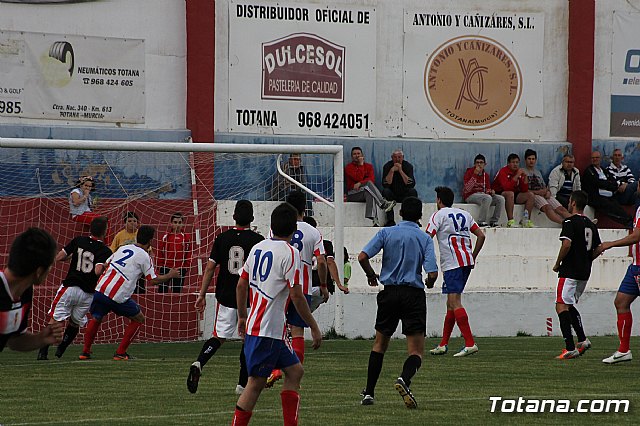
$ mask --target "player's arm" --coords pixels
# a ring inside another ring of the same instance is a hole
[[[482,229],[475,224],[475,230],[473,226],[471,232],[476,236],[476,241],[472,254],[474,261],[478,258],[477,257],[483,246],[486,238],[485,234]]]
[[[196,301],[194,307],[198,312],[202,312],[206,306],[206,294],[213,277],[217,265],[215,261],[209,259],[206,265],[201,284],[201,287]]]
[[[247,278],[242,275],[240,277],[237,284],[236,291],[237,312],[238,316],[238,333],[241,338],[245,337],[246,330],[247,310],[247,305],[248,291],[249,283]],[[306,298],[305,303],[306,305]]]
[[[348,287],[343,286],[340,281],[338,268],[334,257],[327,257],[327,266],[328,272],[331,278],[335,283],[339,290],[346,294],[350,293]]]
[[[373,269],[370,263],[370,259],[368,255],[363,250],[358,256],[358,261],[366,275],[369,286],[378,286],[378,276]]]
[[[289,288],[289,296],[297,311],[300,316],[304,321],[310,327],[313,341],[313,349],[319,349],[322,339],[322,334],[311,312],[306,299],[302,291],[302,287],[299,285],[295,285]]]
[[[69,255],[68,255],[64,249],[61,249],[57,254],[55,258],[55,262],[66,260],[71,256]]]
[[[620,247],[629,246],[634,244],[640,242],[640,228],[635,227],[632,232],[632,233],[623,238],[613,241],[605,242],[600,245],[601,250],[598,254],[610,248],[616,247]]]
[[[29,351],[41,348],[41,347],[58,343],[62,340],[64,329],[64,322],[54,321],[37,334],[29,333],[24,333],[19,335],[13,336],[8,340],[7,345],[11,349],[15,351]]]
[[[324,254],[318,254],[316,257],[317,264],[317,268],[320,284],[320,290],[323,297],[323,303],[328,301],[329,295],[327,285],[328,270],[327,263],[326,259]]]
[[[162,275],[158,275],[154,278],[153,278],[148,281],[152,284],[158,284],[163,283],[170,280],[174,278],[178,278],[180,277],[180,273],[179,269],[171,268],[168,273]]]
[[[564,238],[561,245],[555,265],[553,266],[553,270],[554,272],[558,272],[561,263],[564,258],[566,257],[570,250],[571,246],[572,243],[570,239],[566,238]]]

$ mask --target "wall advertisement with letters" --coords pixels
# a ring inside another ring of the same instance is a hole
[[[114,123],[145,123],[145,49],[143,40],[94,37],[24,32],[0,31],[0,116],[77,121],[88,121]]]
[[[611,93],[610,132],[611,137],[640,137],[640,131],[640,13],[629,13],[614,11],[613,17]]]
[[[376,92],[376,8],[359,6],[308,4],[295,2],[279,3],[260,1],[230,1],[229,6],[229,126],[230,132],[281,134],[362,136],[375,136]]]
[[[544,30],[544,15],[539,13],[520,13],[497,11],[489,14],[472,11],[448,11],[423,9],[419,10],[405,10],[404,33],[403,136],[424,138],[538,139],[542,132],[540,119],[543,115],[543,84],[542,77]]]

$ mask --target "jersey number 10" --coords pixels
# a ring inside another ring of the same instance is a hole
[[[258,275],[261,282],[265,282],[269,275],[272,267],[273,261],[273,254],[270,250],[263,253],[261,249],[257,249],[254,253],[254,265],[252,273],[252,279],[256,282]]]

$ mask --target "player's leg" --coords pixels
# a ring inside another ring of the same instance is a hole
[[[61,284],[57,291],[51,306],[47,314],[48,320],[47,324],[49,325],[55,322],[64,322],[69,317],[70,313],[69,309],[66,306],[65,299],[66,299],[65,295],[69,289],[69,288]],[[37,360],[48,360],[48,356],[49,344],[39,349],[37,357]],[[57,310],[57,320],[53,319],[56,315]]]
[[[114,360],[128,360],[132,357],[126,352],[129,346],[136,336],[144,322],[145,318],[138,304],[132,299],[128,299],[128,300],[113,307],[113,312],[119,315],[127,317],[130,321],[125,330],[123,338],[113,357]]]
[[[571,318],[571,325],[576,334],[577,339],[576,348],[581,355],[591,347],[591,342],[587,338],[585,334],[580,313],[576,308],[574,303],[573,305],[568,305]],[[586,280],[576,280],[576,289],[574,299],[577,304],[580,297],[586,288],[587,282]]]
[[[447,293],[447,309],[452,311],[457,324],[465,341],[465,346],[457,353],[453,355],[457,357],[470,355],[479,351],[474,339],[469,322],[468,315],[461,301],[461,297],[471,272],[471,267],[461,267],[449,271],[445,271],[443,275],[446,286],[443,285],[443,293]]]
[[[632,360],[632,355],[630,349],[630,339],[632,328],[633,319],[631,311],[631,305],[636,298],[640,295],[640,289],[637,283],[640,278],[640,267],[632,265],[630,265],[621,283],[615,298],[614,303],[617,315],[617,327],[619,339],[619,348],[614,354],[607,358],[603,359],[604,363],[610,364]]]
[[[70,316],[66,317],[69,319],[61,343],[57,346],[55,356],[60,359],[70,344],[72,344],[79,331],[79,328],[87,324],[86,314],[88,313],[93,299],[93,293],[87,293],[78,287],[73,287],[66,293],[69,299],[65,304],[70,307]],[[54,313],[54,319],[60,319],[57,313]]]
[[[246,361],[246,357],[244,351],[244,344],[243,342],[239,358],[240,364],[240,369],[239,374],[238,383],[236,387],[236,394],[241,395],[247,385],[248,379],[248,375]]]
[[[91,347],[94,341],[103,319],[111,310],[111,299],[99,292],[95,292],[92,301],[89,311],[91,314],[92,318],[87,325],[84,336],[84,343],[82,352],[78,359],[85,360],[91,359]]]
[[[571,314],[568,306],[575,304],[576,280],[568,278],[559,278],[556,293],[556,312],[558,316],[560,324],[560,328],[565,342],[565,349],[555,358],[560,359],[572,359],[580,355],[576,349],[572,333]]]
[[[281,399],[284,423],[285,426],[296,426],[298,423],[298,412],[300,400],[300,396],[298,392],[304,372],[301,362],[295,362],[295,355],[290,352],[283,343],[281,351],[281,355],[278,361],[278,365],[284,373],[283,387],[281,393]]]

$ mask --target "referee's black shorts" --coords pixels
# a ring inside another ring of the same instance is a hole
[[[402,334],[407,335],[426,334],[426,297],[424,289],[406,285],[386,285],[383,290],[378,293],[377,298],[377,312],[375,329],[382,334],[389,337],[393,335],[400,321],[402,322]]]

